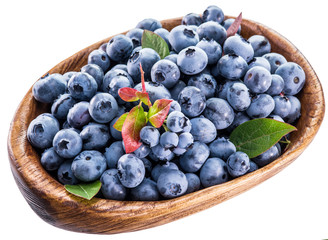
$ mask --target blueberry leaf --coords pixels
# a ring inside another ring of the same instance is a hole
[[[127,102],[131,102],[139,100],[138,96],[136,94],[138,91],[136,89],[127,87],[123,87],[125,88],[120,88],[118,91],[118,93],[121,99]]]
[[[75,185],[64,185],[65,189],[69,192],[74,195],[85,199],[90,200],[98,193],[101,187],[101,182],[98,180],[90,183],[83,183]]]
[[[116,129],[118,131],[122,131],[122,128],[126,118],[128,114],[129,113],[125,113],[121,115],[117,120],[113,126],[115,130]]]
[[[141,103],[130,110],[123,124],[122,131],[122,136],[126,152],[126,153],[130,153],[133,152],[141,146],[140,137],[140,132],[143,127],[147,124],[147,119],[145,115],[144,110],[141,105]]]
[[[157,34],[154,33],[148,30],[144,30],[143,33],[141,41],[142,48],[151,48],[155,50],[159,55],[161,58],[162,59],[169,55],[169,49],[168,45],[164,39]]]
[[[239,15],[230,26],[227,30],[227,38],[236,34],[238,30],[242,20],[242,13],[239,14]]]
[[[170,109],[171,104],[173,100],[163,99],[158,99],[160,100],[156,100],[153,106],[149,108],[148,115],[149,122],[155,127],[158,128],[162,126]]]
[[[261,154],[270,148],[279,141],[282,137],[290,132],[297,130],[295,127],[289,124],[271,119],[263,118],[259,118],[248,121],[240,125],[234,129],[230,136],[230,140],[236,147],[237,151],[241,151],[246,153],[251,159]]]
[[[145,104],[145,105],[150,106],[152,105],[149,98],[149,94],[146,92],[142,92],[138,91],[136,94],[136,95],[140,100],[141,101]]]

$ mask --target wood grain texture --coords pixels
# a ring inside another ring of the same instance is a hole
[[[297,124],[298,131],[291,134],[291,144],[289,148],[280,158],[268,165],[256,171],[223,184],[211,187],[173,199],[153,202],[133,201],[118,201],[95,198],[89,201],[76,197],[65,191],[64,187],[44,170],[40,163],[38,154],[27,141],[26,134],[29,123],[39,114],[49,110],[49,106],[34,101],[30,88],[21,102],[12,121],[8,138],[8,152],[12,172],[19,188],[31,208],[45,221],[57,227],[72,231],[89,233],[110,234],[140,230],[156,226],[170,222],[211,207],[244,192],[278,173],[296,159],[312,141],[319,128],[324,116],[325,106],[323,91],[319,79],[308,62],[298,49],[287,40],[276,32],[258,23],[244,19],[242,23],[242,35],[247,38],[255,34],[262,34],[268,38],[272,47],[272,51],[283,54],[287,60],[297,62],[306,72],[306,84],[299,96],[302,104],[301,117]],[[108,42],[110,38],[98,42],[84,49],[63,61],[50,70],[49,73],[64,73],[68,71],[79,71],[82,66],[86,64],[88,55],[92,50],[96,49],[103,43]],[[169,30],[181,23],[181,17],[162,21],[163,27]]]

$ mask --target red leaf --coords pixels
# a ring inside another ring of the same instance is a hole
[[[146,93],[146,90],[144,77],[144,73],[141,63],[140,64],[140,68],[141,78],[142,88],[142,92]]]
[[[118,93],[121,98],[122,99],[127,102],[131,102],[139,100],[139,99],[136,95],[137,90],[133,88],[125,87],[124,88],[120,88],[118,91]]]
[[[147,92],[143,92],[137,91],[136,96],[146,105],[150,107],[151,105],[152,107],[152,105],[149,98],[149,94]]]
[[[171,104],[173,100],[163,99],[159,99],[161,100],[156,100],[153,106],[151,107],[150,108],[148,113],[149,121],[154,127],[158,128],[162,126],[167,115],[169,111]]]
[[[125,113],[121,115],[117,120],[113,126],[115,130],[116,129],[118,131],[122,131],[122,128],[126,118],[128,114],[129,113]]]
[[[131,110],[128,114],[124,122],[122,129],[122,136],[125,148],[126,153],[130,153],[133,152],[141,146],[140,137],[140,132],[143,127],[147,124],[147,120],[143,109],[141,105],[140,104],[131,109]]]
[[[235,20],[230,26],[227,30],[227,38],[236,34],[242,21],[242,13],[240,13],[238,17]]]

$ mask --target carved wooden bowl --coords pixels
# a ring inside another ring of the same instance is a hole
[[[72,231],[90,233],[109,234],[140,230],[156,226],[170,222],[211,207],[244,192],[276,174],[295,160],[311,142],[316,134],[323,119],[325,108],[323,92],[319,79],[309,63],[296,47],[286,39],[273,30],[256,22],[244,19],[242,23],[242,34],[246,39],[255,34],[261,34],[267,37],[271,44],[273,52],[281,53],[287,60],[296,62],[303,68],[306,74],[306,83],[299,96],[302,104],[301,117],[296,126],[298,131],[291,133],[291,143],[287,151],[278,159],[262,168],[251,173],[222,184],[203,189],[171,200],[166,200],[149,202],[143,201],[118,201],[95,198],[89,201],[75,196],[67,192],[61,184],[47,173],[40,164],[40,157],[27,140],[26,133],[29,123],[39,114],[50,110],[48,105],[39,103],[33,99],[31,88],[21,102],[12,121],[8,138],[8,150],[12,173],[21,192],[30,206],[43,220],[57,227]],[[87,62],[88,55],[92,50],[96,49],[103,43],[108,42],[110,37],[92,45],[80,51],[52,68],[48,73],[64,73],[68,71],[79,71]],[[181,23],[181,17],[162,21],[163,27],[169,30]]]

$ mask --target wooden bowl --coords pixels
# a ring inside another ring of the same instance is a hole
[[[267,37],[271,44],[273,52],[277,52],[285,56],[287,60],[296,62],[303,68],[306,74],[306,84],[299,96],[302,104],[301,117],[297,124],[298,131],[291,134],[291,144],[287,151],[278,159],[264,167],[251,173],[222,184],[214,186],[170,200],[148,202],[142,201],[118,201],[95,198],[89,201],[74,196],[67,192],[61,184],[47,173],[40,164],[39,156],[27,140],[26,134],[29,123],[39,114],[50,110],[49,106],[35,101],[32,95],[31,88],[21,102],[12,121],[8,138],[8,150],[12,173],[21,192],[32,209],[45,221],[57,227],[72,231],[89,233],[110,234],[140,230],[156,226],[170,222],[211,207],[235,196],[253,187],[276,174],[295,160],[305,149],[313,139],[317,132],[323,119],[325,108],[323,92],[321,85],[317,76],[309,63],[293,44],[276,32],[269,28],[253,21],[244,19],[242,23],[242,34],[246,39],[255,34],[261,34]],[[110,37],[94,44],[84,49],[58,64],[49,71],[49,73],[64,73],[68,71],[79,71],[82,66],[86,64],[88,55],[92,50],[96,49],[103,43],[108,42]],[[162,21],[163,27],[169,30],[181,23],[181,17]]]

